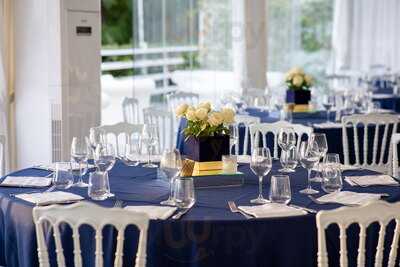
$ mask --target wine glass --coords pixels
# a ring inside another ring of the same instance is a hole
[[[238,125],[236,124],[231,124],[230,126],[229,124],[229,128],[230,144],[230,153],[232,156],[232,151],[234,147],[238,144],[239,139],[238,134]],[[235,147],[235,153],[237,154],[238,152]]]
[[[73,161],[79,164],[79,178],[78,182],[74,184],[74,186],[81,187],[87,187],[88,185],[87,183],[83,182],[83,171],[82,164],[87,162],[87,159],[89,151],[88,147],[87,138],[85,137],[73,137],[73,138],[71,146],[71,157]]]
[[[291,172],[295,172],[295,168],[297,167],[298,161],[297,151],[296,147],[293,148],[287,151],[283,151],[282,149],[280,160],[283,169],[279,170],[281,172],[287,173]]]
[[[312,189],[311,184],[311,178],[310,178],[312,170],[319,161],[320,160],[320,156],[318,151],[317,144],[310,143],[313,141],[303,141],[300,146],[300,162],[303,167],[308,170],[308,184],[307,188],[300,191],[300,193],[307,194],[315,194],[320,193],[316,190]]]
[[[329,165],[325,165],[322,171],[322,175],[323,175],[321,187],[326,193],[338,192],[342,189],[343,185],[342,180],[342,176],[340,166],[332,164],[327,164]]]
[[[163,205],[175,206],[175,201],[173,197],[173,187],[175,180],[179,175],[182,168],[182,163],[181,156],[179,150],[175,149],[172,150],[166,150],[163,154],[160,163],[160,170],[165,173],[165,174],[169,181],[170,185],[170,191],[169,198],[166,200],[161,202],[160,204]]]
[[[282,150],[281,157],[282,160],[282,153],[287,152],[292,149],[296,146],[296,135],[294,129],[291,127],[284,127],[279,130],[278,137],[278,144]],[[284,167],[284,168],[279,170],[279,172],[291,172],[291,170]]]
[[[329,153],[327,154],[326,155],[324,161],[324,165],[331,165],[340,166],[340,161],[339,154],[335,153]]]
[[[94,162],[98,170],[99,171],[103,173],[103,175],[107,176],[106,178],[108,191],[108,197],[109,195],[111,197],[115,195],[111,193],[110,188],[108,176],[108,173],[113,167],[115,165],[116,159],[116,152],[114,146],[111,144],[98,144],[94,155]]]
[[[325,95],[323,99],[323,103],[322,103],[324,108],[325,108],[327,115],[327,123],[331,122],[330,121],[330,112],[333,107],[334,107],[335,103],[335,96],[331,95]]]
[[[312,133],[310,137],[310,140],[311,144],[316,144],[316,148],[320,156],[320,158],[324,159],[326,155],[328,150],[328,146],[326,136],[324,133]],[[321,182],[321,180],[319,168],[320,168],[319,164],[317,164],[317,168],[318,170],[315,177],[311,179],[311,181],[316,182]]]
[[[259,194],[257,198],[250,201],[251,203],[258,204],[264,204],[269,202],[268,200],[263,197],[262,191],[263,181],[263,177],[267,175],[270,171],[272,167],[272,160],[270,152],[271,151],[267,148],[255,148],[252,152],[250,164],[250,167],[253,172],[259,179]]]
[[[155,168],[158,167],[157,165],[152,163],[151,160],[151,153],[158,143],[158,132],[157,125],[145,124],[142,131],[142,135],[141,138],[144,145],[146,146],[148,155],[148,159],[147,163],[142,166],[144,167],[151,168]]]
[[[94,152],[98,144],[105,143],[104,136],[105,133],[99,129],[92,127],[89,131],[89,143],[91,148],[94,154]]]

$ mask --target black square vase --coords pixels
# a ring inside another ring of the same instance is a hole
[[[223,155],[229,155],[229,135],[221,135],[219,136],[209,136],[196,138],[191,136],[185,140],[184,147],[184,154],[188,158],[195,161],[200,162],[221,161]]]
[[[299,105],[309,104],[309,103],[311,99],[311,94],[310,90],[302,90],[304,89],[298,90],[290,90],[290,89],[286,91],[286,103],[293,103]]]

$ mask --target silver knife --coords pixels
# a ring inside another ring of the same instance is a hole
[[[189,211],[193,206],[192,204],[191,206],[190,206],[187,208],[182,209],[176,214],[171,218],[173,219],[179,219]]]

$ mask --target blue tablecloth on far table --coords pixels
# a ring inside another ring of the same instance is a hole
[[[233,200],[239,205],[249,205],[249,200],[257,195],[257,179],[251,172],[248,165],[240,165],[239,170],[245,173],[246,178],[244,186],[225,188],[196,190],[197,203],[181,220],[152,220],[150,224],[147,249],[148,257],[148,266],[160,267],[201,266],[218,267],[223,266],[272,267],[289,266],[293,267],[316,266],[317,252],[317,236],[315,214],[293,217],[254,219],[246,220],[242,215],[230,212],[226,201]],[[11,193],[31,191],[32,189],[7,188],[0,187],[0,265],[11,267],[38,266],[36,240],[32,214],[33,205],[8,195]],[[124,201],[126,205],[156,205],[168,196],[168,182],[156,179],[156,170],[139,167],[127,167],[118,161],[110,174],[111,189],[116,194],[116,198]],[[292,190],[292,203],[319,210],[336,208],[341,205],[315,205],[304,195],[297,193],[306,186],[306,171],[298,167],[296,174],[290,174]],[[94,250],[93,232],[84,226],[81,230],[84,266],[93,266]],[[400,197],[400,187],[384,187],[354,188],[344,183],[344,190],[351,190],[361,192],[389,193],[388,201],[398,201]],[[110,227],[103,231],[104,260],[107,266],[111,266],[113,252],[115,248],[115,233]],[[327,230],[328,249],[331,262],[330,266],[338,266],[338,228],[332,227]],[[126,232],[127,245],[124,252],[125,266],[133,266],[133,258],[136,253],[137,234],[133,228]],[[372,258],[377,242],[378,227],[375,225],[368,229],[367,244],[367,266],[373,266]],[[351,266],[355,266],[358,239],[356,227],[351,227],[348,232],[349,241],[348,246]],[[71,230],[64,225],[61,230],[64,247],[67,254],[67,266],[72,266],[72,253]],[[49,172],[35,169],[26,169],[13,173],[13,175],[24,175],[45,176]],[[73,187],[71,191],[87,198],[87,190]],[[360,175],[372,173],[369,171],[348,171],[343,175]],[[109,207],[113,206],[115,198],[95,203]],[[269,191],[270,173],[264,181],[264,193]],[[280,164],[274,162],[272,174],[276,174]],[[387,262],[388,250],[385,250],[384,262]],[[49,237],[49,245],[54,247],[53,241]],[[388,231],[387,238],[393,233]],[[320,185],[313,185],[320,190]],[[54,253],[51,258],[54,264]]]

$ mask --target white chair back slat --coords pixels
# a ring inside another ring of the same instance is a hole
[[[59,227],[59,224],[55,224],[53,228],[53,233],[55,242],[55,246],[57,261],[58,266],[65,266],[64,252],[63,249],[61,242]]]
[[[172,149],[174,146],[174,142],[175,132],[173,118],[173,113],[169,111],[159,109],[150,107],[143,109],[144,120],[145,124],[152,124],[158,126],[158,152],[161,153],[166,149]]]
[[[89,202],[81,202],[71,205],[65,206],[55,205],[44,207],[35,207],[33,210],[33,217],[36,229],[38,248],[39,261],[42,266],[49,266],[48,249],[45,241],[45,237],[43,228],[45,222],[49,222],[56,236],[56,243],[58,239],[61,247],[60,235],[60,231],[54,231],[61,223],[65,223],[71,226],[73,230],[74,254],[75,266],[82,266],[79,235],[78,230],[81,225],[90,225],[96,232],[96,249],[95,254],[96,266],[103,266],[102,237],[101,237],[103,228],[108,225],[114,226],[118,231],[116,256],[115,260],[116,266],[122,266],[123,247],[125,228],[129,225],[135,225],[139,231],[139,242],[136,257],[136,266],[141,267],[145,267],[146,263],[146,250],[147,234],[149,222],[147,214],[128,211],[118,208],[104,208]]]
[[[278,138],[279,130],[284,127],[292,127],[296,133],[297,137],[297,149],[299,149],[302,138],[305,135],[308,139],[313,131],[313,128],[299,124],[292,124],[288,122],[284,121],[279,121],[274,123],[264,123],[252,124],[250,127],[250,132],[251,140],[252,144],[257,144],[257,148],[259,145],[257,138],[260,133],[263,139],[263,147],[268,147],[266,140],[267,140],[266,136],[269,132],[273,134],[274,141],[273,148],[274,146],[273,158],[279,158],[278,147]]]
[[[74,226],[72,227],[73,231],[73,238],[74,248],[73,252],[74,256],[74,265],[78,267],[82,267],[82,263],[81,250],[80,241],[79,226]]]
[[[345,163],[347,165],[352,165],[389,174],[392,173],[392,149],[393,145],[389,145],[391,141],[390,129],[392,129],[392,134],[397,132],[399,120],[398,115],[384,114],[370,114],[366,115],[355,115],[347,116],[342,118],[342,124],[343,148]],[[352,128],[353,132],[353,144],[355,161],[354,163],[350,162],[350,151],[348,130]],[[372,133],[374,134],[372,141],[372,151],[370,150],[369,131],[369,127],[375,127],[375,129]],[[359,146],[361,140],[363,144],[362,156]],[[360,136],[360,131],[363,130],[364,134]],[[385,155],[388,155],[386,162],[385,160]],[[372,159],[369,163],[368,158]],[[383,134],[381,130],[383,126]]]
[[[373,201],[362,206],[356,207],[345,207],[328,211],[322,211],[317,214],[318,244],[318,267],[328,267],[328,254],[326,248],[326,230],[330,225],[335,224],[339,226],[340,232],[340,267],[347,266],[348,262],[346,242],[347,241],[346,230],[351,224],[357,224],[360,226],[359,241],[359,245],[357,259],[358,266],[365,266],[366,229],[370,225],[377,222],[380,226],[378,242],[375,257],[375,266],[382,266],[385,236],[387,225],[393,220],[397,221],[389,253],[389,266],[394,266],[396,260],[400,229],[399,225],[400,215],[400,202],[394,203],[389,203],[382,201]]]
[[[103,135],[103,139],[110,143],[114,143],[116,148],[117,154],[118,156],[122,156],[124,147],[123,147],[126,143],[130,141],[130,137],[135,133],[140,135],[143,130],[143,124],[132,124],[124,122],[121,122],[116,124],[110,125],[103,125],[95,128],[95,130],[100,131]],[[121,139],[122,136],[122,141]]]
[[[400,134],[396,133],[395,132],[392,136],[391,142],[392,144],[392,151],[393,155],[392,160],[392,176],[399,178],[399,162],[398,149],[398,145],[400,142]]]
[[[1,164],[0,169],[0,176],[4,176],[6,171],[5,172],[6,165],[5,161],[6,155],[5,156],[6,146],[6,140],[5,135],[0,135],[0,146],[1,151],[0,156],[1,156],[0,163]]]
[[[167,101],[168,107],[172,113],[175,109],[177,107],[181,104],[186,104],[194,106],[198,104],[199,102],[199,94],[189,92],[179,91],[175,93],[167,96]]]
[[[139,109],[139,101],[135,98],[124,97],[122,104],[123,116],[123,118],[124,122],[134,124],[139,124],[140,122]]]
[[[235,121],[238,127],[237,131],[239,134],[239,128],[242,124],[245,128],[243,141],[243,145],[242,154],[246,155],[250,152],[252,151],[248,151],[249,143],[250,141],[250,149],[253,145],[249,139],[249,129],[250,125],[257,123],[260,123],[260,118],[258,117],[246,115],[236,115],[235,117]],[[235,149],[236,155],[238,155],[240,150],[239,142],[236,143]]]
[[[399,241],[400,229],[400,220],[396,219],[395,221],[396,225],[394,232],[393,240],[392,241],[391,248],[389,256],[388,266],[390,267],[394,267],[397,256],[398,245]]]

